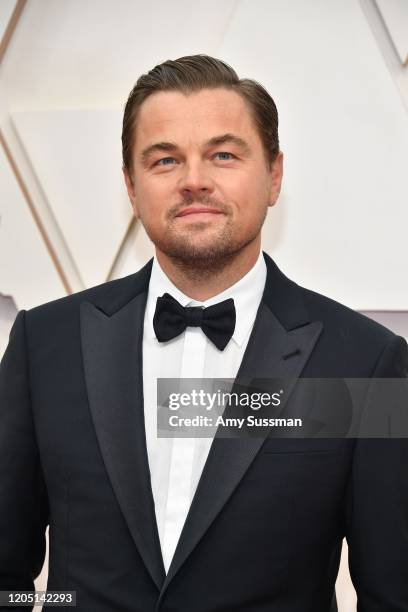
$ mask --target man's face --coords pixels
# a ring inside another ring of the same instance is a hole
[[[278,156],[271,169],[267,163],[261,140],[245,101],[235,92],[222,88],[202,90],[188,95],[178,92],[159,92],[152,95],[142,104],[136,123],[133,154],[132,181],[125,170],[126,184],[135,215],[139,216],[158,252],[182,262],[189,267],[206,267],[260,242],[260,232],[268,207],[274,204],[279,194],[282,176],[282,153]]]

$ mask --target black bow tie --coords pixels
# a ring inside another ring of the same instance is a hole
[[[236,316],[234,302],[232,298],[226,300],[205,308],[199,307],[184,307],[174,298],[170,294],[166,293],[157,299],[156,308],[153,320],[153,325],[157,339],[161,342],[167,341],[179,335],[189,326],[197,326],[201,327],[206,336],[212,341],[219,350],[224,350],[232,336],[235,328]]]

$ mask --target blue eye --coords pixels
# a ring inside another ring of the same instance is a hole
[[[223,161],[228,161],[234,157],[231,153],[227,152],[218,152],[214,155],[219,156],[223,156],[219,159],[225,160]]]
[[[156,162],[157,165],[172,165],[166,162],[176,161],[173,159],[175,158],[170,157],[166,157],[161,159]]]

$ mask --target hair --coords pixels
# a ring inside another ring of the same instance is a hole
[[[122,148],[123,166],[131,177],[133,143],[138,111],[145,100],[154,93],[164,91],[176,91],[187,94],[209,88],[224,88],[237,92],[246,102],[251,113],[262,142],[267,162],[271,165],[279,153],[278,122],[278,112],[273,99],[263,86],[253,79],[240,79],[234,69],[225,62],[207,55],[200,54],[181,57],[175,60],[169,60],[157,65],[147,73],[140,76],[129,95],[125,106],[122,129]]]

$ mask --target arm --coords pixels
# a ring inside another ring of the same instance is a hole
[[[45,555],[45,531],[48,521],[48,505],[45,485],[42,473],[31,411],[29,381],[25,333],[25,311],[21,310],[18,314],[11,330],[9,343],[0,365],[0,590],[34,590],[34,580],[41,571]]]
[[[408,439],[377,439],[356,439],[351,475],[346,498],[346,536],[349,547],[349,564],[351,577],[357,593],[359,612],[406,612],[408,608]],[[395,378],[408,377],[408,356],[407,343],[401,337],[395,337],[387,345],[379,359],[373,373],[373,378]]]

